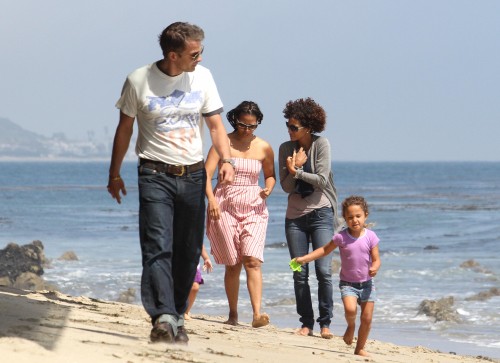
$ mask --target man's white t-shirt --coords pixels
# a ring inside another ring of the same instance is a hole
[[[193,72],[184,72],[176,77],[171,77],[161,72],[155,63],[140,68],[129,74],[125,82],[120,99],[116,102],[116,107],[128,116],[137,118],[138,128],[138,135],[135,152],[141,158],[158,161],[176,165],[190,165],[203,160],[203,151],[202,144],[203,126],[202,117],[221,113],[223,106],[211,73],[208,69],[198,64]]]

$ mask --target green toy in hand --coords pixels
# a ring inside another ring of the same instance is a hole
[[[301,264],[299,263],[294,259],[292,259],[289,264],[290,268],[294,271],[301,272]]]

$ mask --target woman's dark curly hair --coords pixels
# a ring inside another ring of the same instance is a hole
[[[283,111],[284,117],[289,120],[289,119],[293,118],[299,121],[303,127],[309,128],[312,133],[320,133],[325,129],[326,121],[326,114],[323,108],[312,99],[308,98],[304,99],[302,98],[297,100],[288,102]]]
[[[227,112],[226,116],[228,121],[235,130],[237,129],[237,123],[239,118],[242,114],[246,114],[255,116],[257,120],[257,124],[261,124],[262,118],[263,120],[263,115],[258,106],[255,102],[249,101],[243,101],[235,108]]]

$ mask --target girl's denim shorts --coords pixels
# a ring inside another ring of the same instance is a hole
[[[376,295],[376,289],[373,280],[369,280],[364,282],[358,283],[353,283],[341,280],[340,281],[339,286],[341,293],[342,298],[349,296],[356,296],[358,304],[365,302],[375,302],[377,298]]]

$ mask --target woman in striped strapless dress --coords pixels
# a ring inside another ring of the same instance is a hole
[[[226,324],[238,325],[238,313],[237,309],[241,268],[245,269],[247,276],[247,285],[253,310],[252,327],[260,327],[269,324],[269,315],[260,312],[262,295],[262,278],[261,265],[264,260],[263,255],[268,219],[266,199],[271,193],[275,185],[274,154],[270,145],[261,138],[256,137],[253,133],[262,120],[263,116],[255,102],[245,101],[227,113],[227,118],[235,130],[228,135],[231,147],[232,160],[221,160],[214,148],[210,149],[206,162],[208,207],[207,214],[207,236],[210,241],[211,251],[216,263],[225,265],[225,289],[229,306],[229,316]],[[235,178],[232,184],[222,184],[218,182],[213,191],[211,181],[217,166],[224,162],[230,162],[235,169]],[[265,183],[264,189],[259,186],[258,181],[261,172],[263,172]]]

